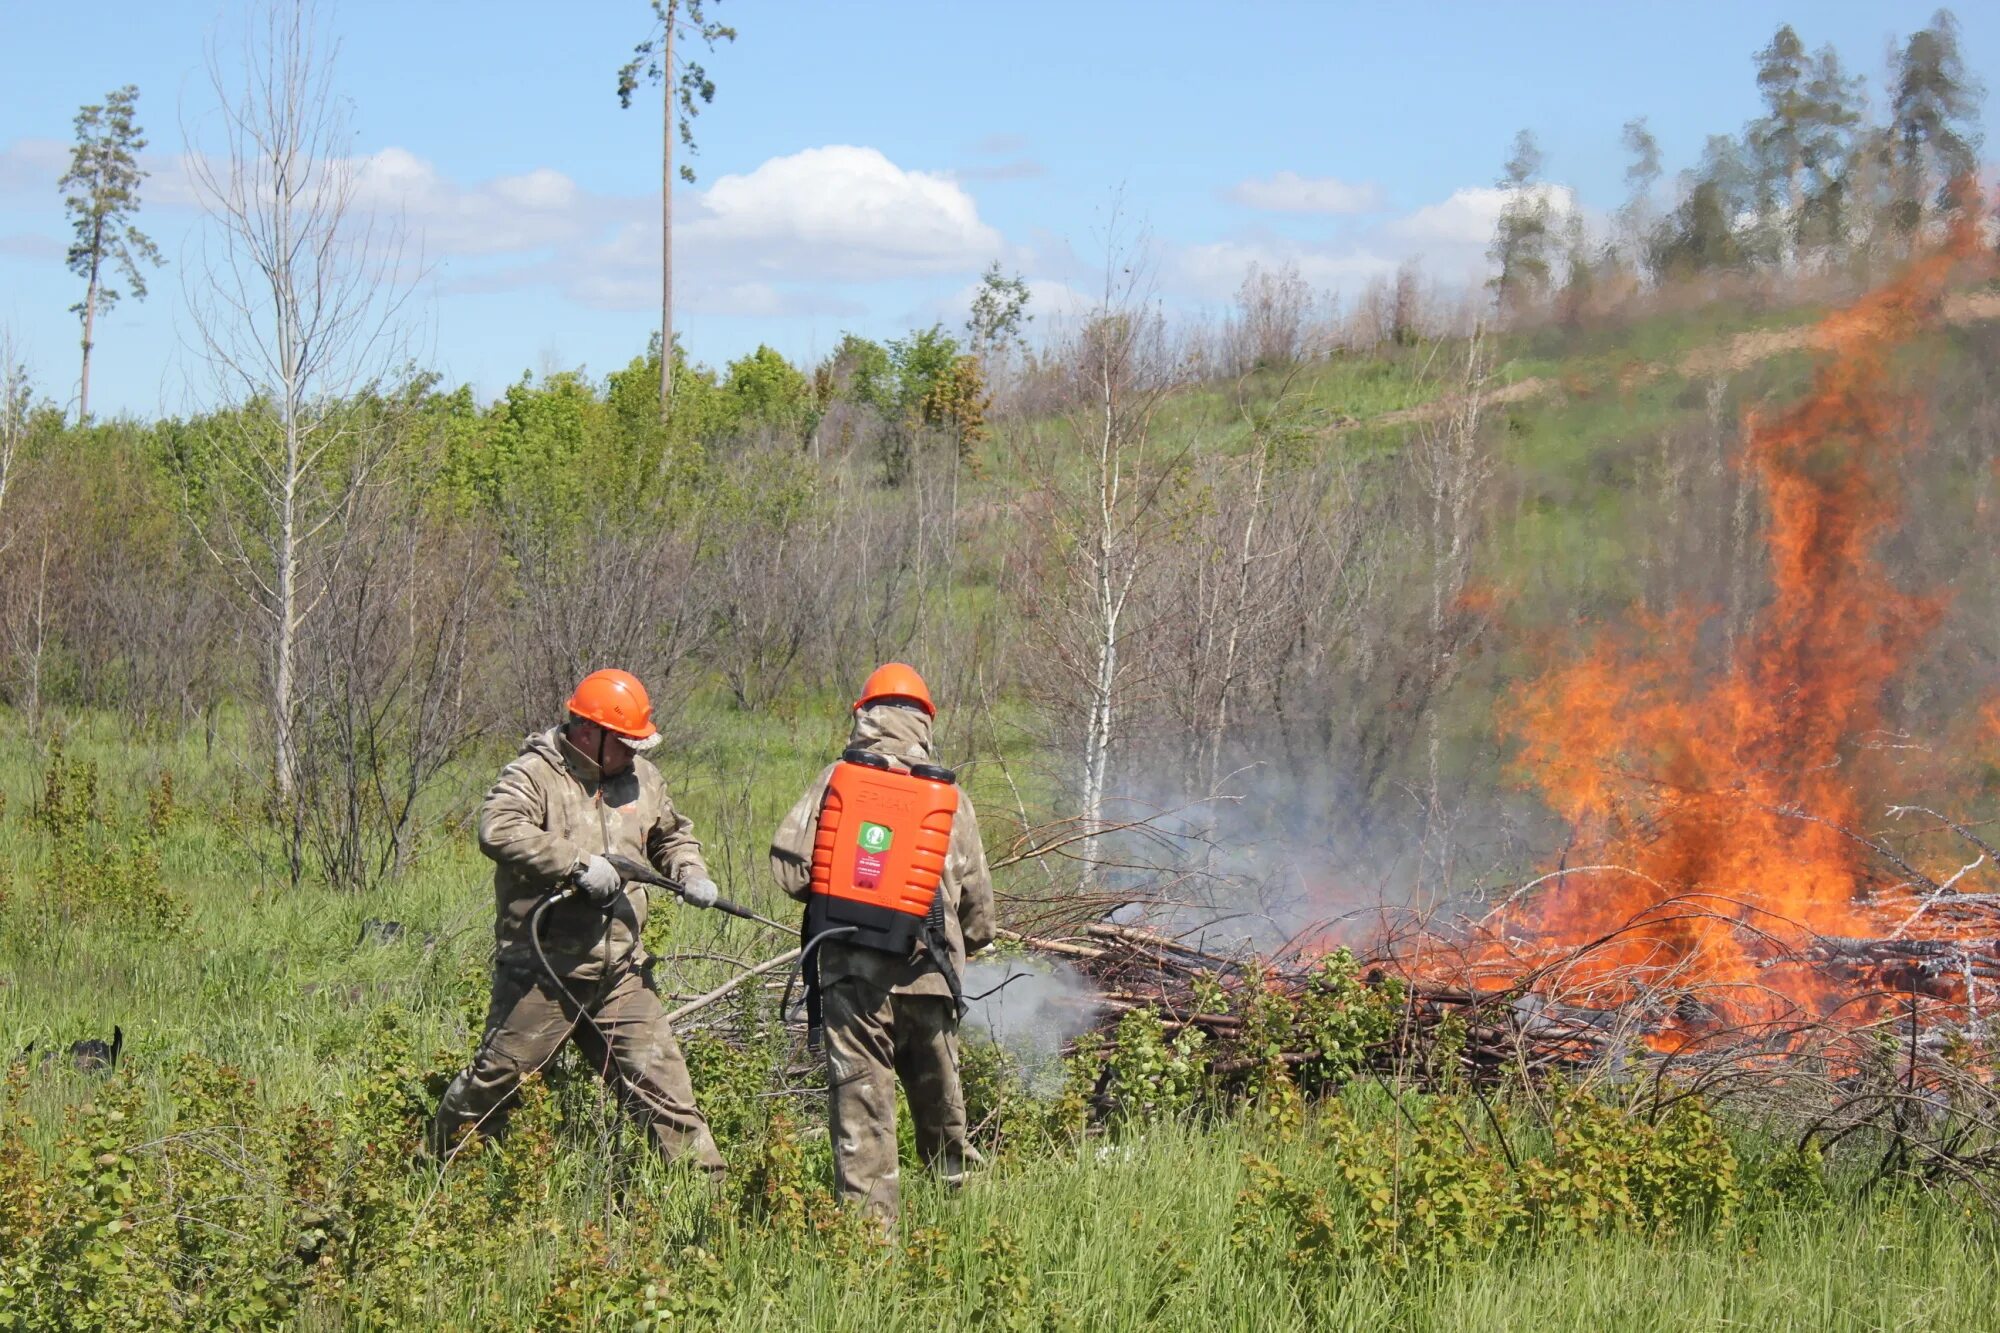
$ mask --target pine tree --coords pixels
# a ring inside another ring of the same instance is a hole
[[[1659,145],[1643,116],[1627,121],[1622,129],[1621,143],[1632,158],[1624,177],[1628,194],[1619,214],[1620,232],[1635,269],[1643,260],[1645,241],[1655,224],[1654,189],[1662,173],[1662,160]]]
[[[1550,281],[1555,219],[1546,191],[1539,182],[1543,158],[1531,130],[1519,130],[1498,186],[1507,193],[1488,253],[1499,271],[1490,282],[1502,313],[1518,313],[1533,306],[1546,294]]]
[[[717,87],[701,64],[675,55],[676,42],[684,28],[712,51],[717,41],[734,41],[736,29],[709,19],[704,6],[717,0],[650,0],[656,24],[654,34],[635,46],[633,57],[617,73],[617,93],[622,107],[629,109],[642,77],[663,88],[661,347],[675,348],[673,328],[672,193],[675,179],[674,150],[676,139],[692,154],[696,151],[692,125],[702,106],[713,102]],[[676,356],[668,353],[661,358],[660,418],[664,423],[670,416]],[[679,168],[679,178],[691,184],[696,178],[692,168],[684,163]]]
[[[1811,71],[1804,46],[1789,23],[1779,28],[1769,44],[1757,54],[1757,83],[1767,113],[1749,126],[1746,139],[1755,167],[1760,215],[1771,225],[1787,231],[1803,204],[1804,144],[1812,114],[1807,91]]]
[[[128,85],[107,95],[103,104],[82,106],[74,121],[76,137],[70,168],[59,182],[75,235],[66,257],[69,270],[86,280],[85,298],[71,309],[82,322],[78,424],[89,418],[90,373],[97,315],[110,310],[122,294],[105,282],[107,268],[123,273],[134,298],[143,300],[147,293],[141,262],[157,266],[163,262],[153,242],[131,221],[140,208],[139,184],[149,174],[139,167],[136,155],[147,145],[136,119],[137,87]]]
[[[1847,75],[1833,46],[1825,45],[1816,51],[1804,95],[1810,114],[1800,141],[1801,160],[1806,177],[1791,236],[1799,253],[1816,250],[1837,253],[1848,244],[1850,200],[1853,192],[1853,166],[1859,152],[1858,131],[1861,121],[1861,79]]]
[[[1975,170],[1980,137],[1975,123],[1983,90],[1965,68],[1959,46],[1957,21],[1949,10],[1938,10],[1929,27],[1912,34],[1899,58],[1887,146],[1893,183],[1892,221],[1910,244],[1935,209],[1950,209],[1953,186]]]
[[[1657,228],[1649,253],[1649,266],[1658,280],[1744,267],[1749,258],[1738,220],[1749,211],[1754,198],[1754,182],[1736,141],[1728,136],[1710,136],[1699,171],[1683,175],[1683,201]]]

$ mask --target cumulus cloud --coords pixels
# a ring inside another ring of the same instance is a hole
[[[769,160],[747,174],[722,176],[697,198],[694,216],[675,233],[690,251],[762,272],[823,281],[861,281],[961,270],[1002,249],[1001,236],[979,218],[975,202],[956,181],[943,174],[902,169],[874,148],[832,144]]]
[[[1490,267],[1486,252],[1510,192],[1500,187],[1470,186],[1453,191],[1446,198],[1315,241],[1263,235],[1184,246],[1172,254],[1167,273],[1175,290],[1199,299],[1213,301],[1232,299],[1252,263],[1270,272],[1292,266],[1310,286],[1325,291],[1353,293],[1375,279],[1387,277],[1406,261],[1417,260],[1427,274],[1449,283],[1474,283],[1486,277]],[[1569,187],[1546,184],[1532,187],[1558,217],[1580,208]],[[1598,221],[1585,210],[1587,228]]]
[[[1331,215],[1348,215],[1372,212],[1381,207],[1381,192],[1374,184],[1349,182],[1330,177],[1308,177],[1286,170],[1264,179],[1245,179],[1226,191],[1230,200],[1243,206],[1261,211]]]
[[[999,234],[980,220],[972,197],[945,175],[903,169],[872,148],[835,145],[770,159],[750,172],[727,175],[677,198],[676,252],[679,301],[689,313],[769,317],[796,315],[847,317],[864,312],[848,287],[885,280],[973,271],[1005,247]],[[550,168],[468,184],[453,182],[429,163],[397,148],[363,159],[357,173],[360,201],[377,212],[396,214],[427,255],[447,264],[440,289],[456,295],[549,287],[594,310],[648,310],[657,303],[660,242],[657,197],[595,195]]]
[[[401,148],[389,147],[353,162],[355,206],[378,215],[398,217],[428,253],[452,256],[515,254],[578,241],[598,232],[617,215],[634,212],[639,201],[615,201],[589,195],[564,173],[545,167],[468,184],[451,180],[432,163]]]
[[[1485,246],[1492,238],[1496,225],[1513,191],[1498,187],[1466,187],[1455,190],[1446,200],[1424,206],[1389,224],[1386,230],[1390,235],[1418,244],[1433,243],[1446,246]],[[1530,187],[1530,192],[1543,198],[1558,215],[1575,208],[1575,198],[1569,187],[1546,184]]]
[[[974,199],[948,175],[901,168],[874,148],[833,145],[770,159],[749,172],[721,176],[705,189],[678,195],[675,239],[681,303],[692,313],[761,316],[809,314],[846,317],[861,309],[842,285],[971,271],[1005,247],[1000,235],[980,219]],[[660,238],[657,196],[594,193],[553,167],[473,181],[455,180],[432,162],[398,146],[352,159],[356,208],[400,227],[410,246],[440,266],[439,289],[449,295],[549,288],[590,309],[647,310],[657,303]],[[151,198],[172,206],[194,203],[185,162],[165,157],[155,164]],[[8,159],[0,156],[0,184],[8,180]],[[46,153],[16,154],[31,163]]]

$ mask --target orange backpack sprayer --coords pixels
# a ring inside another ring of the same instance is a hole
[[[829,937],[907,958],[920,941],[943,972],[962,1013],[964,1006],[959,979],[951,966],[944,936],[942,883],[960,796],[951,770],[920,762],[901,772],[882,754],[849,748],[834,767],[818,817],[801,945],[810,1032],[816,1038],[820,1026],[816,948]]]

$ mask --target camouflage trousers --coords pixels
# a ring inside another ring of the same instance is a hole
[[[659,1155],[670,1162],[684,1157],[706,1172],[719,1175],[724,1165],[705,1120],[696,1107],[687,1066],[656,991],[641,970],[630,967],[603,981],[566,981],[577,1008],[545,978],[502,965],[496,968],[484,1035],[471,1065],[458,1075],[445,1092],[431,1128],[431,1147],[441,1155],[468,1125],[494,1138],[504,1131],[507,1114],[523,1077],[550,1064],[567,1040],[572,1040],[643,1131]]]
[[[968,1159],[977,1160],[966,1144],[966,1114],[958,1068],[957,1023],[949,998],[894,993],[852,975],[825,985],[822,1003],[829,1076],[830,1129],[834,1150],[836,1189],[843,1202],[859,1205],[886,1225],[894,1226],[899,1208],[896,1079],[900,1079],[909,1102],[919,1155],[926,1166],[954,1185],[962,1180]]]

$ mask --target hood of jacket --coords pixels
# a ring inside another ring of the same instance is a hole
[[[931,746],[933,722],[930,716],[918,710],[882,702],[855,711],[847,746],[883,754],[909,764],[935,762]]]

